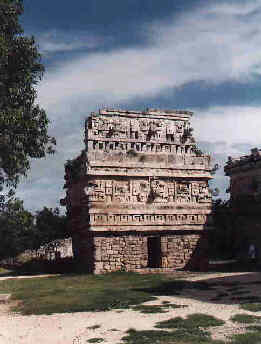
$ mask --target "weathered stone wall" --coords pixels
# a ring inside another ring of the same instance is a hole
[[[100,233],[98,234],[90,233],[81,238],[81,243],[79,247],[81,260],[83,267],[86,271],[97,273],[104,273],[121,270],[126,271],[137,271],[141,270],[152,269],[149,265],[148,239],[153,238],[159,238],[160,242],[160,248],[158,253],[159,257],[159,264],[156,268],[167,269],[174,269],[185,268],[200,269],[202,260],[206,258],[207,244],[207,240],[202,244],[202,234],[188,233],[168,233],[164,234],[160,233],[156,234],[152,233]],[[158,257],[152,257],[153,259]]]
[[[205,255],[205,252],[202,251],[206,249],[206,246],[203,247],[202,243],[199,242],[202,240],[202,235],[198,234],[187,234],[181,233],[176,235],[169,235],[162,237],[162,256],[166,257],[167,263],[164,267],[176,269],[179,268],[184,268],[188,265],[192,268],[199,268],[198,264],[200,259],[196,262],[193,258],[193,254],[196,255],[196,250],[198,247],[197,257],[200,254]]]
[[[94,255],[96,263],[95,264],[95,272],[106,272],[115,271],[123,269],[123,270],[130,271],[139,268],[145,268],[147,264],[147,254],[146,239],[142,236],[136,234],[131,234],[129,235],[124,235],[120,236],[116,235],[111,237],[97,237],[94,239],[95,247],[95,251]]]

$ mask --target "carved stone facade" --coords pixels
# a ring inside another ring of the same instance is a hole
[[[67,195],[61,204],[66,205],[74,233],[73,239],[74,251],[80,261],[86,262],[89,271],[101,273],[123,269],[130,271],[151,268],[173,269],[198,265],[201,260],[206,260],[207,244],[207,232],[211,227],[211,196],[208,186],[208,181],[211,177],[210,172],[210,157],[202,154],[197,150],[190,126],[191,111],[164,111],[151,109],[144,112],[109,110],[101,110],[97,113],[93,113],[87,118],[85,126],[85,140],[86,148],[78,158],[67,164],[65,177],[66,181]]]

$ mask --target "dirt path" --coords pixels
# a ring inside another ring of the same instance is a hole
[[[40,275],[27,275],[11,276],[4,276],[0,277],[0,281],[4,280],[13,279],[22,279],[39,278],[43,278],[47,277],[60,276],[59,274],[44,274]]]

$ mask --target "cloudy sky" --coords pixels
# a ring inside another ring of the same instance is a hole
[[[32,162],[32,169],[27,178],[19,185],[17,195],[23,199],[26,208],[34,211],[44,206],[53,207],[59,206],[59,199],[64,197],[63,181],[65,160],[75,157],[83,148],[83,130],[84,120],[90,112],[103,107],[112,107],[141,110],[148,107],[191,110],[195,113],[192,122],[195,136],[201,149],[212,155],[214,161],[222,165],[211,185],[220,189],[222,197],[228,197],[225,193],[228,181],[223,172],[223,165],[229,155],[236,156],[247,154],[252,147],[260,147],[261,115],[260,79],[261,69],[261,0],[219,0],[215,1],[185,0],[166,0],[162,1],[150,0],[79,0],[75,1],[51,0],[40,1],[24,0],[25,12],[21,20],[26,34],[35,36],[42,54],[42,61],[46,68],[45,77],[38,86],[38,102],[46,110],[51,123],[49,133],[57,138],[57,154],[44,159]]]

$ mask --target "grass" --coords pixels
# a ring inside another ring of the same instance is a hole
[[[255,325],[250,325],[250,327],[249,325],[247,329],[255,332],[260,332],[261,334],[261,326]]]
[[[220,285],[203,282],[189,282],[166,275],[160,274],[150,274],[142,275],[134,273],[119,272],[104,275],[76,274],[57,276],[47,278],[15,279],[0,281],[0,293],[12,293],[12,300],[19,300],[15,310],[23,314],[45,314],[88,311],[104,311],[115,309],[119,312],[127,307],[143,313],[154,313],[165,312],[172,308],[188,307],[184,305],[178,305],[169,301],[164,301],[157,305],[141,305],[147,301],[157,300],[156,296],[163,296],[182,295],[182,291],[197,290],[202,291],[202,298],[205,291],[213,290]],[[125,344],[224,344],[224,342],[212,340],[208,328],[215,326],[222,326],[225,322],[207,314],[196,313],[190,315],[185,319],[177,317],[157,323],[154,330],[145,331],[129,330],[122,340]],[[261,344],[261,326],[257,326],[257,321],[261,321],[261,317],[244,314],[237,314],[231,320],[239,323],[254,324],[247,327],[247,333],[232,336],[231,344]],[[242,303],[241,308],[255,312],[261,311],[261,303]],[[103,338],[90,338],[87,343],[103,343]],[[234,283],[222,283],[230,287],[230,292],[237,292]],[[99,323],[86,328],[93,330],[100,328]],[[112,332],[118,329],[111,329]]]
[[[127,330],[127,336],[122,337],[122,341],[127,344],[149,344],[153,343],[158,344],[226,344],[223,341],[211,339],[209,332],[204,329],[212,326],[216,326],[217,323],[221,324],[220,320],[203,314],[194,314],[192,318],[194,318],[192,322],[190,318],[184,319],[178,317],[164,322],[158,323],[160,324],[164,323],[164,328],[168,330],[148,330],[138,331],[134,329]],[[230,344],[261,344],[261,326],[253,325],[247,328],[248,332],[241,334],[236,334],[230,337]],[[198,327],[199,324],[204,326]]]
[[[242,334],[238,334],[232,335],[230,339],[231,339],[230,344],[260,344],[261,342],[261,326],[255,325],[249,325],[251,326],[247,326],[247,332],[246,332]],[[231,320],[239,322],[248,324],[250,323],[254,323],[261,320],[261,317],[253,316],[245,314],[236,314]]]
[[[125,343],[132,344],[175,344],[186,344],[190,343],[203,344],[215,344],[225,344],[220,341],[214,341],[210,338],[208,333],[203,331],[197,330],[189,332],[183,330],[179,330],[168,332],[170,331],[156,330],[144,330],[138,331],[134,329],[127,330],[128,335],[123,337],[121,340]]]
[[[241,304],[240,307],[241,308],[248,311],[256,312],[261,311],[261,303],[244,303],[246,304]]]
[[[142,305],[147,301],[157,300],[156,296],[181,295],[183,291],[196,290],[202,291],[202,298],[205,291],[213,290],[214,286],[204,282],[189,282],[166,275],[160,274],[142,275],[134,273],[120,272],[103,275],[77,274],[57,276],[47,278],[15,279],[0,281],[0,293],[11,293],[14,300],[19,300],[15,310],[23,314],[45,314],[88,311],[105,311],[113,309],[119,311],[128,308],[144,313],[162,313],[174,308],[186,307],[186,305],[178,305],[169,301],[164,301],[160,304],[154,305]],[[158,322],[153,330],[145,331],[138,331],[131,328],[121,340],[127,344],[219,344],[224,342],[212,340],[208,328],[215,326],[222,326],[225,322],[207,314],[196,313],[190,315],[185,319],[177,317],[164,321]],[[261,326],[256,325],[261,317],[244,314],[236,314],[232,320],[239,323],[254,324],[247,327],[248,332],[241,335],[233,335],[231,344],[261,344]],[[261,303],[246,303],[241,305],[241,308],[255,312],[261,311]],[[104,338],[90,338],[87,343],[101,343]],[[96,324],[86,329],[93,330],[98,329],[100,325]],[[231,289],[235,287],[230,283]],[[113,331],[118,329],[110,329]]]
[[[47,278],[17,279],[11,279],[0,282],[0,293],[12,293],[12,299],[23,301],[14,310],[26,315],[33,314],[45,314],[75,312],[88,311],[105,311],[113,309],[123,309],[149,301],[156,299],[155,297],[145,292],[136,290],[136,287],[143,287],[149,284],[156,286],[162,283],[163,276],[154,275],[146,276],[133,273],[113,273],[104,275],[73,275],[59,276]]]
[[[261,333],[257,332],[245,332],[247,333],[234,335],[231,338],[230,344],[260,344],[261,340]]]
[[[173,339],[172,333],[166,332],[168,331],[147,330],[136,331],[135,329],[129,329],[127,332],[128,335],[121,338],[121,339],[124,343],[133,344],[147,344],[158,343],[170,343]]]
[[[232,317],[231,318],[231,319],[233,322],[249,324],[250,323],[254,323],[260,321],[261,321],[261,317],[245,314],[237,314]]]
[[[208,289],[207,284],[200,282],[191,282],[178,280],[162,274],[141,275],[136,273],[118,272],[103,275],[81,274],[76,274],[57,276],[45,278],[19,279],[12,279],[0,281],[0,293],[12,293],[12,299],[20,301],[14,310],[25,315],[61,313],[89,311],[105,311],[113,309],[124,309],[139,305],[144,302],[156,299],[156,295],[177,295],[183,289],[192,289],[194,288],[202,290]],[[170,305],[167,307],[176,308],[178,305]]]
[[[152,286],[144,288],[138,288],[135,290],[140,291],[144,291],[142,292],[150,293],[157,296],[175,296],[180,295],[183,290],[188,289],[200,290],[203,291],[212,290],[212,286],[205,282],[193,282],[181,280],[175,280],[171,281],[162,281],[162,283],[157,286]]]
[[[97,325],[99,324],[87,327],[87,329],[89,329],[93,330],[97,329],[101,327],[101,325]]]
[[[89,343],[99,343],[104,342],[104,339],[102,338],[92,338],[86,341]]]
[[[124,309],[139,305],[147,301],[155,300],[158,295],[180,295],[183,289],[209,290],[210,288],[208,284],[204,282],[193,282],[178,280],[173,277],[161,274],[141,275],[137,273],[123,272],[116,272],[103,275],[81,274],[72,274],[43,278],[21,279],[12,279],[0,281],[0,293],[12,293],[12,300],[19,300],[18,305],[13,310],[25,315],[40,314],[64,313],[88,311],[106,311],[114,309]],[[173,304],[168,306],[170,308],[175,308],[179,306]]]
[[[161,330],[144,331],[128,330],[128,335],[122,339],[127,343],[133,344],[162,343],[223,343],[219,341],[213,341],[210,336],[209,332],[204,329],[213,326],[223,325],[223,321],[207,315],[203,314],[195,314],[188,315],[187,320],[180,317],[172,318],[168,320],[159,322],[155,325],[156,328],[160,328]],[[168,331],[171,329],[173,331]]]
[[[188,316],[186,320],[180,317],[172,318],[168,320],[157,323],[155,327],[162,330],[155,330],[139,331],[131,329],[127,332],[128,336],[123,337],[122,339],[125,343],[132,344],[146,344],[157,343],[161,344],[165,343],[172,344],[176,343],[179,344],[194,344],[192,343],[201,344],[205,344],[209,343],[214,344],[220,344],[225,342],[220,341],[212,340],[208,331],[205,329],[212,326],[220,326],[225,323],[221,320],[216,318],[205,314],[200,314],[196,313]]]
[[[168,308],[176,309],[177,308],[183,308],[188,306],[186,305],[180,305],[168,303],[163,303],[165,304],[157,305],[138,305],[132,308],[132,309],[136,311],[140,311],[142,313],[147,313],[145,314],[152,313],[166,313],[168,310]]]
[[[172,318],[168,320],[160,322],[157,323],[155,327],[160,328],[176,328],[189,329],[194,328],[192,329],[197,329],[200,327],[207,328],[213,326],[221,326],[226,323],[225,322],[210,315],[199,313],[193,313],[195,314],[191,314],[185,319],[178,317]]]
[[[138,305],[132,308],[134,311],[138,311],[145,314],[154,313],[166,313],[167,311],[164,306],[160,305]]]

